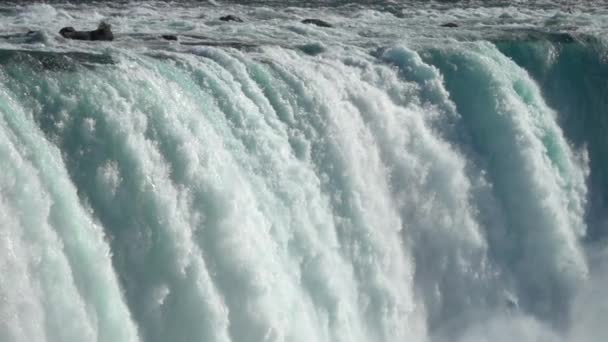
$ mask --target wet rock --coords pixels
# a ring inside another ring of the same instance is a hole
[[[227,15],[219,18],[219,20],[227,22],[233,21],[236,22],[243,22],[243,20],[239,17],[232,15]]]
[[[305,19],[300,22],[304,24],[308,24],[315,25],[321,27],[325,27],[330,28],[334,26],[325,21],[318,19]]]
[[[175,35],[169,34],[165,34],[160,36],[162,37],[162,38],[166,40],[177,41],[178,39],[179,38]]]
[[[111,30],[111,25],[104,22],[102,22],[96,30],[88,31],[78,31],[71,27],[66,27],[62,28],[59,32],[62,37],[69,39],[79,40],[96,41],[112,41],[114,38],[113,34]]]

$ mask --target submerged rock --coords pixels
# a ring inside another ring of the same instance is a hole
[[[28,44],[35,43],[46,42],[46,36],[43,31],[37,31],[29,30],[25,33],[11,33],[3,35],[0,35],[0,39],[5,39],[15,43],[24,43]]]
[[[88,31],[78,31],[71,27],[66,27],[62,28],[59,32],[62,37],[69,39],[79,40],[98,41],[112,41],[114,38],[113,34],[111,30],[111,25],[102,21],[96,30]]]
[[[34,31],[30,30],[25,34],[26,39],[26,43],[35,43],[46,42],[47,38],[43,31]]]
[[[305,19],[301,21],[301,23],[306,24],[310,24],[315,25],[321,27],[325,27],[330,28],[334,26],[325,21],[318,19]]]
[[[455,23],[449,22],[450,23],[445,23],[440,25],[440,27],[453,28],[459,27],[459,25]]]
[[[80,67],[93,68],[99,65],[108,65],[116,63],[110,55],[84,52],[59,52],[47,51],[4,49],[0,48],[0,65],[4,65],[10,63],[30,63],[26,65],[35,70],[71,71],[76,70]]]
[[[175,35],[169,34],[168,34],[161,35],[162,38],[166,40],[168,40],[177,41],[178,39],[179,38]]]
[[[310,43],[312,44],[308,44],[297,46],[298,49],[307,54],[313,56],[315,56],[322,53],[326,51],[326,50],[325,46],[320,43]]]
[[[243,22],[243,21],[240,17],[232,15],[227,15],[219,18],[219,20],[228,22],[230,21],[239,22]]]

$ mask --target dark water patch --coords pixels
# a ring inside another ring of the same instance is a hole
[[[190,42],[181,42],[182,45],[193,46],[202,46],[219,47],[223,47],[232,48],[240,50],[245,50],[255,48],[259,46],[255,44],[241,42],[231,41],[192,41]]]
[[[0,35],[0,39],[3,39],[11,43],[15,43],[20,44],[18,43],[26,44],[43,43],[47,41],[47,36],[44,32],[40,31],[29,31],[23,32],[12,33]]]
[[[326,47],[319,43],[312,43],[310,44],[306,44],[297,46],[298,49],[305,53],[309,55],[314,56],[318,55],[326,51]]]
[[[76,70],[77,66],[93,67],[96,65],[101,65],[114,64],[114,61],[110,55],[89,53],[85,52],[60,52],[44,51],[24,50],[0,49],[0,65],[28,63],[34,68],[40,68],[46,70]]]
[[[530,42],[540,42],[544,41],[554,43],[558,43],[569,44],[574,43],[597,44],[601,41],[593,35],[575,32],[576,28],[572,26],[571,31],[566,31],[554,32],[536,29],[508,29],[504,30],[489,39],[497,44],[521,43]]]

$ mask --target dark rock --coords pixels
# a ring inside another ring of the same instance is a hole
[[[459,27],[459,25],[455,23],[451,23],[451,22],[449,23],[445,23],[440,25],[440,27],[453,28]]]
[[[319,19],[305,19],[301,21],[301,23],[306,24],[310,24],[315,25],[321,27],[325,27],[330,28],[334,26],[329,23]]]
[[[166,34],[161,36],[163,39],[168,40],[177,41],[178,39],[176,35]]]
[[[66,27],[62,28],[59,32],[62,37],[69,39],[81,40],[96,41],[112,41],[114,38],[113,34],[111,30],[111,25],[104,22],[101,22],[97,30],[87,31],[78,31],[71,27]]]
[[[243,22],[243,20],[239,17],[232,15],[227,15],[219,18],[219,20],[228,22],[232,21],[237,22]]]

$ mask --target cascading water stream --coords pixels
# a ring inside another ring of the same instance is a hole
[[[604,216],[605,184],[602,89],[579,80],[595,104],[583,108],[584,122],[570,127],[578,112],[568,104],[583,102],[587,94],[566,94],[569,54],[589,54],[603,73],[605,64],[587,46],[543,41],[539,43],[443,40],[401,41],[369,47],[371,43],[354,44],[349,32],[264,22],[271,38],[278,26],[294,38],[257,46],[139,46],[105,45],[99,52],[77,44],[75,51],[45,50],[36,45],[2,47],[0,65],[0,341],[508,341],[601,341],[607,332],[598,319],[608,306],[599,299],[605,279]],[[85,5],[52,8],[55,16],[83,20]],[[168,27],[195,29],[199,24],[176,8],[182,17]],[[365,22],[359,36],[386,38]],[[116,21],[136,30],[142,23],[128,20],[130,10]],[[264,18],[276,12],[253,9],[241,13]],[[156,18],[155,8],[143,6],[136,13]],[[384,14],[361,10],[366,14],[382,22]],[[322,42],[300,45],[303,35]],[[212,22],[209,29],[231,31]]]

